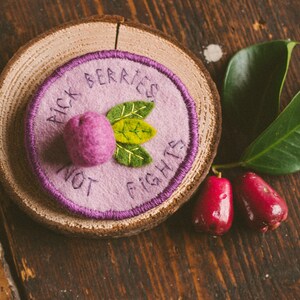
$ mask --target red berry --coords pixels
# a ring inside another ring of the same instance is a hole
[[[233,218],[233,211],[232,190],[231,183],[225,178],[219,178],[215,176],[212,176],[207,178],[205,182],[201,193],[197,202],[194,209],[193,218],[193,223],[197,231],[207,232],[216,235],[221,235],[227,232],[230,228],[232,224]]]
[[[254,229],[260,230],[262,232],[276,229],[282,221],[285,221],[288,215],[288,208],[284,199],[280,197],[276,191],[271,187],[259,176],[252,172],[249,172],[237,178],[234,183],[234,192],[235,202],[238,209],[248,226]]]

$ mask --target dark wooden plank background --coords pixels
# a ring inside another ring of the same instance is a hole
[[[276,231],[265,235],[247,231],[237,219],[230,233],[220,238],[197,234],[191,228],[190,217],[193,199],[173,216],[157,228],[133,237],[114,240],[92,240],[66,237],[51,231],[34,222],[15,206],[1,188],[1,240],[6,251],[6,256],[23,299],[236,299],[300,299],[300,205],[300,173],[292,175],[279,177],[263,176],[286,198],[290,211],[289,220]],[[0,0],[0,71],[17,49],[35,36],[61,23],[97,14],[117,14],[155,27],[176,38],[189,48],[199,57],[203,59],[203,47],[213,43],[221,45],[224,55],[219,62],[205,64],[220,89],[228,59],[239,49],[254,43],[275,39],[291,39],[300,40],[300,0],[222,0],[86,0]],[[300,49],[295,49],[282,98],[284,106],[299,89],[300,67]],[[237,138],[232,139],[231,131],[225,122],[221,145],[219,149],[218,160],[227,161],[236,160],[241,148],[241,143]],[[227,176],[233,176],[239,171],[232,171]]]

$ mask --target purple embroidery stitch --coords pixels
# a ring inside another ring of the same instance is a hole
[[[28,157],[34,171],[40,180],[44,189],[58,200],[62,205],[66,207],[71,211],[91,218],[107,220],[118,220],[133,217],[145,212],[157,206],[162,203],[171,196],[190,169],[196,156],[198,149],[198,120],[194,101],[189,94],[186,88],[177,76],[164,66],[146,57],[118,50],[109,50],[91,53],[75,58],[59,68],[49,77],[44,82],[35,95],[32,102],[28,105],[25,129],[25,144]],[[50,182],[40,166],[35,146],[34,126],[33,122],[40,102],[45,92],[51,84],[63,75],[66,71],[71,70],[82,63],[92,60],[99,59],[105,59],[108,58],[117,58],[129,60],[154,68],[168,77],[175,85],[181,93],[188,111],[189,118],[190,140],[186,156],[176,172],[174,176],[165,190],[149,201],[139,206],[135,207],[130,210],[118,211],[109,210],[104,212],[90,209],[76,204],[62,195]]]

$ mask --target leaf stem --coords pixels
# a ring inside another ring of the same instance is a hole
[[[235,163],[221,164],[217,165],[213,165],[211,169],[214,174],[218,177],[220,178],[222,177],[222,173],[218,170],[221,169],[229,169],[233,168],[240,167],[243,165],[242,162],[233,162]]]

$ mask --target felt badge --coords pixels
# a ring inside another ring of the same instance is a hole
[[[152,162],[152,159],[149,153],[140,145],[148,141],[156,134],[156,130],[146,122],[142,120],[151,112],[154,106],[154,102],[137,101],[132,102],[126,102],[113,107],[107,114],[107,119],[111,122],[117,144],[117,147],[115,153],[115,158],[118,163],[126,166],[135,167],[140,167],[148,164]]]
[[[42,187],[59,203],[70,211],[93,219],[110,220],[128,219],[145,213],[171,198],[183,184],[189,184],[187,177],[198,154],[199,140],[199,128],[197,108],[187,89],[176,75],[164,66],[146,57],[117,50],[110,50],[85,54],[72,60],[59,68],[39,87],[27,110],[25,132],[27,154]],[[205,136],[210,128],[202,124],[201,131]],[[208,151],[204,146],[202,151]]]

